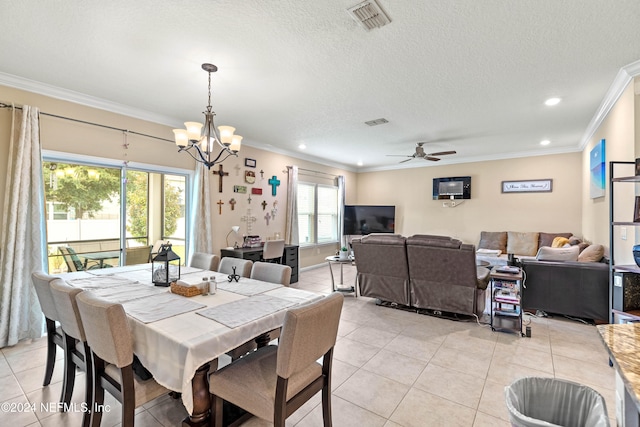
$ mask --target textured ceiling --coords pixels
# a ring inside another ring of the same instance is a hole
[[[72,98],[80,93],[97,99],[85,102],[177,127],[187,120],[201,120],[206,101],[207,75],[199,66],[205,61],[218,65],[219,71],[213,75],[213,104],[218,124],[234,125],[249,145],[360,170],[435,165],[417,158],[399,166],[400,159],[386,154],[412,154],[417,141],[435,142],[425,145],[426,152],[456,150],[458,154],[444,158],[439,164],[579,150],[587,129],[620,69],[640,59],[640,1],[573,0],[501,1],[495,0],[425,1],[378,0],[393,22],[386,26],[366,33],[345,11],[358,0],[193,0],[186,2],[160,0],[68,1],[3,0],[0,18],[0,83],[49,91],[42,83],[57,88],[57,96]],[[364,121],[386,117],[390,123],[370,128]],[[563,99],[556,107],[545,107],[543,101],[555,95]],[[553,142],[544,148],[538,143],[545,138]]]

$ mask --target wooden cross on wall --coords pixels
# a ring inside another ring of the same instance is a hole
[[[277,192],[277,188],[280,184],[280,179],[279,181],[275,175],[270,179],[268,180],[268,184],[272,186],[272,195],[275,196],[276,196]]]
[[[237,203],[234,198],[233,198],[229,200],[229,204],[231,205],[231,210],[233,211],[235,207],[236,202]]]
[[[219,170],[217,171],[213,171],[213,174],[219,176],[219,192],[222,193],[223,191],[223,177],[229,175],[229,173],[223,171],[223,165],[221,164],[219,164]]]
[[[265,208],[266,210],[267,203],[264,199],[262,203],[261,204],[264,212]]]
[[[222,213],[222,205],[225,203],[221,200],[220,199],[217,203],[219,207],[219,215],[223,214]]]

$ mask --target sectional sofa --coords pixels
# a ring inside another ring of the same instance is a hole
[[[352,245],[356,261],[358,286],[361,295],[378,299],[389,304],[439,312],[481,316],[484,310],[485,294],[489,278],[489,269],[476,266],[475,246],[445,236],[417,235],[406,238],[400,235],[380,234],[371,234],[360,239],[353,239]]]

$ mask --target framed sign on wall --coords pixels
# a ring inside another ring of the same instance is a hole
[[[512,193],[535,192],[552,192],[552,179],[539,179],[537,180],[506,181],[502,181],[502,193]]]

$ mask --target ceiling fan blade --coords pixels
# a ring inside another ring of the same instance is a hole
[[[399,163],[404,163],[409,161],[413,159],[414,157],[412,156],[408,156],[411,157],[405,160],[400,161]]]
[[[403,157],[415,157],[412,155],[385,155],[388,156]]]
[[[424,158],[425,160],[434,161],[440,161],[441,159],[436,157],[426,156]]]
[[[456,151],[446,151],[442,152],[430,153],[427,155],[432,156],[436,156],[449,155],[456,154]]]

